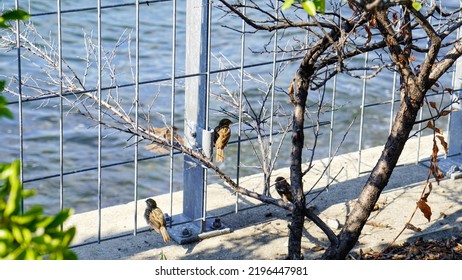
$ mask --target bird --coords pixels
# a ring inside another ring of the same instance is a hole
[[[223,162],[224,160],[224,149],[228,143],[231,134],[231,130],[229,126],[231,124],[232,124],[231,120],[230,120],[226,118],[220,120],[219,124],[214,129],[214,144],[217,150],[216,157],[216,161],[219,162]]]
[[[150,131],[153,133],[163,141],[170,143],[171,139],[172,136],[171,131],[173,131],[173,145],[182,145],[184,144],[184,140],[182,136],[178,134],[178,128],[174,126],[172,128],[168,127],[155,128],[150,128]],[[169,152],[169,151],[168,147],[164,145],[154,141],[145,146],[145,150],[146,149],[154,153],[164,154]]]
[[[171,240],[166,228],[166,223],[163,211],[161,209],[157,207],[157,205],[156,201],[150,198],[145,201],[147,205],[144,216],[146,220],[146,221],[150,227],[150,232],[153,229],[158,233],[162,235],[164,242],[168,242]]]
[[[275,179],[275,186],[276,190],[281,197],[283,201],[288,202],[292,202],[293,204],[293,196],[291,191],[291,187],[284,177],[283,177],[280,176]]]

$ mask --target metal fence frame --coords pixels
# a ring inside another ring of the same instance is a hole
[[[102,62],[101,58],[102,32],[101,10],[135,5],[136,14],[135,39],[135,83],[119,86],[135,86],[135,99],[139,100],[139,85],[147,83],[153,83],[163,81],[171,81],[171,111],[175,111],[176,81],[180,79],[200,80],[200,89],[195,85],[187,86],[188,97],[202,98],[201,124],[196,124],[196,129],[209,130],[208,99],[210,88],[210,79],[211,75],[225,71],[239,70],[242,74],[245,69],[267,65],[273,65],[273,79],[275,79],[276,64],[287,60],[277,58],[278,40],[274,40],[273,48],[275,52],[272,60],[263,63],[247,64],[244,57],[246,49],[246,24],[242,20],[242,33],[240,45],[241,61],[238,67],[221,70],[210,70],[211,41],[211,21],[212,7],[209,0],[188,0],[188,13],[195,17],[188,26],[189,31],[201,29],[200,44],[186,45],[195,56],[185,75],[177,75],[176,68],[177,18],[177,0],[144,1],[127,4],[118,4],[102,6],[101,0],[97,0],[97,7],[90,9],[97,9],[98,17],[98,86],[96,90],[101,97],[101,92],[108,89],[103,87],[101,81]],[[172,20],[172,48],[171,77],[167,77],[150,81],[140,81],[139,56],[139,38],[140,34],[139,17],[140,6],[146,4],[155,5],[162,2],[170,2],[173,11]],[[96,167],[65,172],[63,161],[64,157],[63,98],[65,94],[61,86],[59,109],[60,114],[59,129],[60,143],[59,141],[60,173],[47,176],[24,180],[24,171],[21,166],[21,181],[26,184],[30,182],[59,177],[60,183],[60,208],[63,209],[64,187],[64,177],[71,174],[81,173],[97,170],[98,206],[99,217],[98,230],[98,242],[105,239],[101,234],[101,199],[102,173],[104,169],[113,166],[134,163],[134,169],[133,202],[139,201],[138,192],[138,162],[168,156],[170,160],[170,217],[172,216],[173,184],[173,168],[175,151],[171,149],[169,155],[155,156],[144,158],[138,156],[138,138],[134,147],[135,161],[124,161],[103,165],[101,159],[102,125],[98,124],[98,162]],[[199,234],[209,230],[206,221],[214,217],[207,216],[206,202],[207,196],[207,170],[200,166],[198,170],[185,172],[185,192],[195,199],[187,201],[190,205],[185,208],[194,209],[188,213],[183,213],[178,223],[170,223],[170,227],[191,222],[195,228],[195,234]],[[448,167],[459,164],[462,144],[460,125],[462,122],[459,104],[458,112],[454,112],[451,116],[448,129],[451,133],[450,138],[450,154],[455,155]],[[19,129],[19,158],[22,163],[24,159],[23,108],[23,103],[28,101],[22,99],[22,79],[20,37],[20,28],[18,23],[17,40],[17,50],[19,90],[20,99],[9,104],[17,104],[19,113],[18,123]],[[362,149],[364,108],[383,104],[365,104],[365,98],[368,80],[364,80],[362,90],[361,115],[358,152],[358,173],[361,173],[361,155]],[[51,12],[46,14],[55,14],[58,19],[58,35],[57,39],[59,56],[62,57],[62,15],[76,10],[61,10],[61,0],[56,0],[57,12]],[[240,178],[240,154],[242,138],[242,114],[240,112],[236,142],[238,146],[236,181],[239,185]],[[332,148],[335,131],[335,110],[332,110],[330,123],[323,123],[329,128],[329,157],[332,157]],[[461,86],[462,63],[459,59],[453,81],[455,91],[460,90]],[[390,106],[390,128],[394,110],[394,104],[400,100],[395,98],[396,88],[396,76],[394,76],[392,94],[389,102]],[[137,217],[138,210],[135,202],[133,235],[139,232]],[[333,78],[332,105],[335,108],[337,82]],[[244,81],[241,74],[239,97],[242,104],[244,89]],[[197,188],[188,188],[188,184],[199,184],[203,186],[202,192],[197,192]],[[236,195],[235,212],[240,211],[238,195]],[[99,103],[98,120],[102,120],[101,103]],[[62,87],[62,65],[60,60],[59,68]],[[173,112],[170,119],[171,127],[175,122]],[[138,105],[135,112],[137,122],[139,117]],[[20,0],[15,0],[16,7],[20,8]],[[272,141],[273,128],[271,126],[270,141]],[[366,53],[364,62],[367,66],[368,57]],[[183,239],[180,232],[177,241]],[[274,86],[271,97],[274,101]],[[44,14],[35,14],[31,16],[39,16]],[[276,39],[278,35],[276,31],[274,35]],[[77,10],[82,12],[89,9]],[[420,160],[417,155],[416,162]],[[200,146],[200,140],[196,142]],[[245,9],[241,12],[246,13]],[[273,102],[271,107],[273,111]]]

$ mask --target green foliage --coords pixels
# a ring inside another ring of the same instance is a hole
[[[422,7],[422,3],[421,5],[420,1],[413,1],[412,6],[415,10],[419,11]]]
[[[163,251],[161,251],[159,255],[159,260],[167,260],[167,258]]]
[[[6,117],[11,119],[13,118],[13,114],[10,111],[6,106],[7,105],[7,101],[1,94],[5,86],[5,82],[4,81],[0,81],[0,120],[2,117]]]
[[[76,254],[68,248],[75,235],[76,229],[72,227],[66,230],[62,230],[61,226],[68,217],[72,214],[70,210],[66,209],[53,216],[47,216],[43,214],[43,208],[40,206],[34,206],[22,214],[20,210],[20,204],[22,199],[34,195],[34,191],[30,190],[23,190],[22,185],[19,179],[20,165],[19,160],[9,164],[0,164],[0,182],[4,182],[0,186],[0,259],[50,259],[54,260],[71,259],[77,259]]]
[[[325,0],[297,0],[302,6],[305,11],[311,16],[315,16],[317,11],[321,13],[325,13]],[[291,7],[295,0],[285,0],[281,8],[283,11]]]
[[[47,216],[43,214],[43,208],[40,206],[33,206],[25,212],[21,214],[21,201],[25,198],[32,196],[36,193],[31,190],[24,190],[19,178],[20,168],[20,161],[15,161],[10,164],[0,164],[0,259],[20,259],[24,260],[47,259],[57,260],[68,259],[77,259],[76,254],[68,248],[75,235],[76,229],[72,227],[66,230],[61,229],[62,225],[71,214],[71,210],[66,209],[61,211],[54,216]],[[0,17],[0,28],[9,28],[8,21],[13,20],[23,20],[28,18],[29,14],[21,10],[14,10],[3,13]],[[5,86],[5,82],[0,80],[0,120],[2,117],[13,118],[13,114],[7,109],[7,101],[1,94]]]
[[[8,23],[8,21],[15,20],[24,20],[29,18],[30,16],[28,13],[22,10],[13,10],[5,12],[1,15],[0,16],[0,28],[7,28],[11,26]]]
[[[315,16],[317,12],[324,13],[325,11],[325,0],[297,0],[302,6],[305,11],[311,16]],[[285,0],[281,8],[282,10],[283,11],[291,7],[295,1],[296,0]],[[412,2],[412,6],[415,10],[419,11],[422,7],[421,1],[419,0],[415,0]]]

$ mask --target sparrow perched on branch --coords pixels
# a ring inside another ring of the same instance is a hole
[[[276,190],[281,197],[283,201],[288,202],[292,202],[293,204],[293,196],[291,191],[291,187],[284,177],[277,177],[275,180],[275,186]]]
[[[226,145],[227,145],[230,138],[231,132],[229,125],[233,123],[228,119],[226,118],[221,120],[220,119],[219,125],[215,127],[214,132],[214,144],[217,149],[216,160],[218,162],[223,162],[224,160],[224,149]]]
[[[174,126],[172,128],[168,127],[156,128],[152,128],[150,129],[155,135],[169,143],[170,143],[171,139],[172,136],[171,131],[173,131],[173,139],[174,145],[177,144],[183,145],[184,142],[183,137],[178,134],[178,128]],[[145,148],[150,151],[156,153],[165,154],[163,153],[168,153],[169,151],[168,147],[159,143],[153,141],[153,142],[146,145]]]
[[[166,223],[163,211],[159,208],[158,209],[156,201],[150,198],[145,201],[147,205],[144,216],[147,222],[150,227],[151,232],[153,228],[156,232],[161,234],[164,241],[164,242],[168,242],[171,240],[166,228]]]

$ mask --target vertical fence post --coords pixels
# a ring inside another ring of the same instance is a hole
[[[451,108],[453,111],[449,116],[448,141],[448,153],[447,157],[439,162],[440,169],[449,177],[454,179],[462,177],[462,129],[461,131],[462,123],[462,102],[460,93],[462,89],[462,60],[460,57],[455,64],[455,72],[453,78],[453,103]],[[460,27],[457,33],[457,38],[460,39],[462,35],[462,27]],[[462,2],[459,3],[462,9]]]
[[[206,55],[207,47],[207,25],[206,23],[208,16],[207,0],[191,0],[187,1],[186,32],[186,74],[204,73],[207,66]],[[184,124],[185,144],[191,148],[200,148],[202,141],[201,131],[205,128],[206,105],[206,76],[200,75],[191,78],[187,78],[185,82],[185,126]],[[183,214],[192,220],[196,220],[202,217],[204,194],[203,186],[204,174],[202,166],[200,165],[189,156],[185,155],[184,162],[184,187]],[[203,230],[203,226],[201,221],[193,223],[198,227],[201,233]]]
[[[18,96],[18,119],[19,141],[19,149],[20,171],[20,181],[22,184],[22,188],[24,188],[24,127],[23,109],[22,84],[22,66],[21,43],[21,32],[20,21],[16,19],[16,38],[17,60]],[[20,206],[20,212],[23,213],[24,211],[24,201],[25,200],[21,199]],[[15,0],[15,9],[19,9],[19,0]]]
[[[359,178],[361,171],[361,158],[363,146],[363,132],[364,124],[365,102],[366,95],[367,81],[367,76],[368,56],[368,52],[365,53],[364,62],[364,69],[365,67],[362,89],[362,96],[360,110],[360,124],[359,131],[358,150],[358,154],[357,171],[357,175]]]
[[[458,59],[456,63],[455,77],[454,78],[453,84],[454,93],[453,98],[456,103],[451,106],[454,111],[450,114],[449,127],[449,150],[448,156],[459,156],[460,159],[462,152],[462,132],[461,128],[462,124],[462,108],[460,91],[462,90],[462,59]],[[462,164],[462,162],[459,160],[459,164]]]
[[[188,77],[185,82],[185,113],[184,128],[185,144],[188,148],[195,149],[202,149],[202,132],[208,129],[206,121],[207,109],[207,76],[206,76],[208,61],[208,26],[209,0],[188,0],[186,6],[186,75],[192,75],[192,77]],[[183,214],[172,217],[173,224],[181,225],[170,228],[170,232],[173,239],[180,244],[189,243],[204,238],[205,231],[209,229],[208,221],[204,218],[205,200],[204,184],[205,176],[204,167],[190,156],[184,155],[184,162]],[[216,229],[221,231],[221,227]]]
[[[135,132],[138,133],[139,112],[140,86],[139,88],[140,76],[140,60],[139,56],[140,44],[140,11],[139,0],[135,4]],[[134,183],[133,187],[134,211],[134,222],[133,235],[137,235],[137,229],[138,221],[137,217],[138,209],[138,204],[136,203],[138,199],[138,181],[139,169],[138,165],[139,157],[139,136],[137,135],[135,136],[134,157]]]

